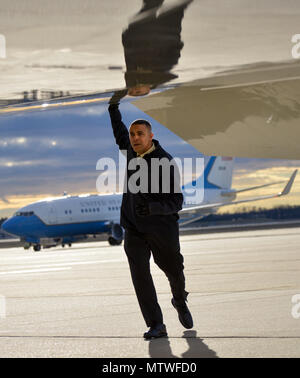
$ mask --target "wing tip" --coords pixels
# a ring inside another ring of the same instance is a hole
[[[289,194],[294,182],[296,176],[298,171],[298,169],[295,169],[292,174],[290,178],[286,184],[282,192],[279,193],[278,196],[281,196]]]

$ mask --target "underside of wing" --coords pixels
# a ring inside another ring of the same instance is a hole
[[[193,81],[148,98],[140,99],[133,104],[191,144],[203,154],[210,155],[263,158],[300,159],[300,152],[298,144],[300,137],[300,62],[295,60],[290,62],[255,64],[237,68],[208,78]]]

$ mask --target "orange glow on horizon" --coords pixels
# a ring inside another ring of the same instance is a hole
[[[249,210],[255,207],[272,208],[282,206],[289,206],[300,205],[300,167],[282,167],[274,167],[250,172],[244,169],[234,171],[233,177],[232,188],[237,189],[242,189],[248,187],[265,184],[274,181],[287,181],[294,170],[298,168],[298,173],[296,177],[290,194],[284,197],[252,202],[244,204],[229,206],[219,209],[218,213],[232,213]],[[0,201],[0,218],[9,216],[19,209],[34,202],[45,199],[49,197],[60,197],[63,195],[61,194],[46,193],[33,195],[27,194],[13,195],[4,197],[10,202]],[[285,184],[284,183],[239,194],[236,199],[240,199],[266,195],[279,192],[282,190]],[[79,193],[67,193],[70,195],[82,195],[87,193],[94,194],[100,194],[90,191]]]

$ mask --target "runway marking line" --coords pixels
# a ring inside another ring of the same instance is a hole
[[[1,272],[0,271],[0,275],[18,274],[27,273],[35,273],[40,272],[57,271],[68,270],[73,269],[70,267],[65,267],[61,268],[52,268],[36,269],[18,270],[13,271]]]
[[[128,336],[98,335],[100,336],[94,335],[87,336],[65,335],[5,335],[1,334],[0,338],[43,338],[72,339],[122,339],[124,338],[141,339],[141,336]],[[207,339],[300,339],[300,336],[260,336],[252,335],[254,336],[249,335],[233,336],[183,336],[169,336],[168,334],[167,338],[172,339],[198,339],[202,340]]]
[[[123,259],[119,259],[117,260],[103,260],[87,261],[56,263],[45,264],[35,265],[34,268],[38,268],[40,269],[26,269],[16,270],[10,271],[0,272],[0,275],[18,274],[27,273],[34,273],[41,272],[54,271],[67,270],[71,270],[72,266],[79,265],[88,265],[100,263],[120,262],[124,262],[127,260]],[[52,267],[54,268],[49,268]]]

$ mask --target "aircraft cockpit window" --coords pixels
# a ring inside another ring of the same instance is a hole
[[[34,212],[32,211],[28,212],[17,212],[16,211],[15,216],[30,216],[34,215]]]

